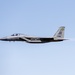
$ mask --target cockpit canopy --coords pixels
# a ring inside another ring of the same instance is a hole
[[[17,33],[15,34],[10,35],[13,36],[17,36],[22,35],[24,34]]]

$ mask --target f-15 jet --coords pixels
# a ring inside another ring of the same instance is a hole
[[[66,27],[63,26],[59,27],[59,28],[56,33],[55,33],[53,37],[39,37],[27,36],[23,34],[18,34],[20,33],[16,34],[13,34],[10,36],[2,38],[0,38],[0,40],[5,41],[24,41],[28,43],[43,43],[54,42],[58,42],[66,40],[65,38],[64,40],[64,34],[65,28]]]

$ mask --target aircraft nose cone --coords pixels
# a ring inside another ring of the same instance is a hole
[[[7,38],[0,38],[0,40],[7,40]]]

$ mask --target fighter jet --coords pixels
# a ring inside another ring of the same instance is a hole
[[[54,42],[58,42],[66,40],[65,38],[64,40],[64,34],[65,28],[66,27],[63,26],[59,27],[59,28],[56,33],[55,33],[53,37],[40,37],[26,36],[27,35],[16,33],[18,34],[13,34],[10,36],[2,38],[0,38],[0,40],[5,41],[24,41],[28,43],[43,43]]]

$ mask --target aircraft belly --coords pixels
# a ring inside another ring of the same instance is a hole
[[[39,39],[43,42],[51,42],[55,39],[51,38],[41,38]]]

